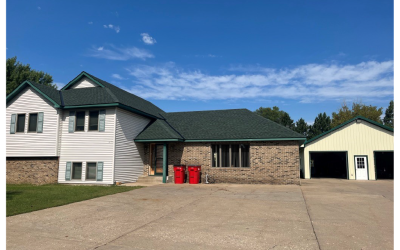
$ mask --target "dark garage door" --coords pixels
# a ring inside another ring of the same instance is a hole
[[[347,167],[347,152],[311,152],[310,155],[311,163],[310,161],[311,169],[311,178],[341,178],[346,179],[348,178]]]
[[[376,176],[378,180],[381,179],[394,179],[394,152],[374,152],[375,162],[376,172]]]

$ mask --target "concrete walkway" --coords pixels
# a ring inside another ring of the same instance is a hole
[[[181,185],[167,184],[154,186],[67,205],[15,216],[7,218],[7,249],[197,249],[362,249],[393,249],[393,181],[372,181],[366,182],[324,179],[302,181],[303,186],[242,185],[226,184],[194,185]]]

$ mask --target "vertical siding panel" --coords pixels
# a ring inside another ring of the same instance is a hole
[[[18,94],[12,101],[7,104],[6,111],[6,157],[28,157],[51,156],[57,156],[57,122],[58,116],[57,111],[50,102],[35,90],[30,87],[27,87]],[[39,112],[44,112],[43,133],[28,133],[29,113],[37,113]],[[24,113],[26,114],[25,125],[25,133],[20,133],[10,134],[10,130],[11,114],[14,113],[19,114]]]
[[[377,126],[364,121],[359,124],[353,122],[307,145],[304,150],[304,166],[306,175],[305,178],[310,178],[309,167],[309,151],[348,151],[348,155],[349,179],[355,179],[354,164],[354,155],[367,155],[368,157],[369,179],[375,180],[374,157],[373,151],[386,150],[394,150],[394,138],[393,133]]]
[[[116,134],[115,157],[115,181],[122,182],[135,182],[139,176],[143,174],[143,162],[142,158],[143,154],[141,156],[142,144],[134,142],[134,138],[143,130],[150,121],[150,119],[144,117],[118,108],[116,118]]]

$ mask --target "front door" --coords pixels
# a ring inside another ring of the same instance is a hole
[[[161,144],[153,144],[151,147],[151,164],[150,175],[162,175],[163,173],[163,145]]]
[[[356,175],[356,179],[359,180],[368,180],[368,166],[367,157],[363,156],[356,156],[355,159]]]

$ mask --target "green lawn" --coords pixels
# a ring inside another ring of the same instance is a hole
[[[62,205],[112,194],[133,190],[142,187],[114,186],[78,186],[54,184],[38,186],[32,185],[10,185],[6,185],[6,209],[7,216],[10,216]]]

